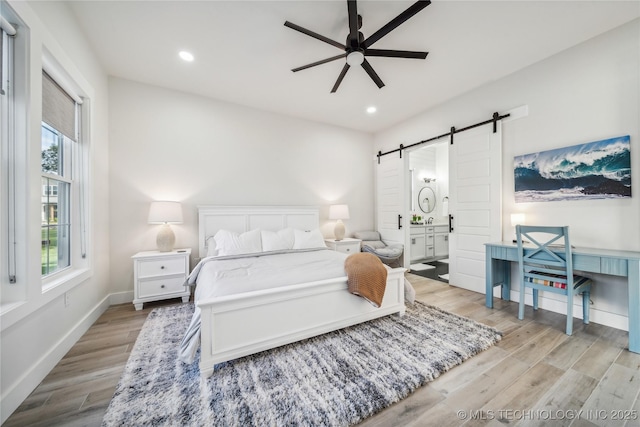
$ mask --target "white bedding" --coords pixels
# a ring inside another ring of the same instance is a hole
[[[188,284],[196,284],[194,296],[196,307],[192,321],[181,344],[179,359],[186,363],[193,363],[200,344],[200,309],[196,306],[198,302],[240,293],[248,292],[342,277],[346,278],[344,267],[344,260],[349,255],[323,248],[325,249],[299,250],[221,257],[207,257],[200,261],[189,277]]]
[[[246,292],[255,291],[276,287],[346,276],[344,269],[344,261],[348,255],[323,248],[311,250],[298,250],[235,256],[205,258],[195,267],[189,278],[189,284],[196,284],[194,298],[196,302],[205,299]]]

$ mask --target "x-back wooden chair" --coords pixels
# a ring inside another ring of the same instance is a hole
[[[566,335],[572,335],[573,323],[573,295],[582,294],[583,302],[583,324],[589,324],[590,291],[592,283],[589,278],[573,274],[572,252],[569,237],[569,226],[534,226],[516,225],[516,231],[518,250],[519,272],[521,287],[518,318],[522,320],[524,316],[525,300],[525,291],[527,287],[532,288],[533,296],[533,309],[538,310],[538,292],[541,290],[567,295],[567,306]],[[527,245],[522,244],[526,241]]]

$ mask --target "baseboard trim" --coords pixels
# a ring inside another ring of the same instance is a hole
[[[108,295],[99,302],[70,330],[45,354],[41,357],[38,361],[30,370],[26,372],[12,385],[7,390],[1,397],[0,415],[1,414],[0,424],[4,423],[9,417],[31,393],[58,363],[64,356],[82,336],[108,308],[110,304],[110,295]]]
[[[109,295],[109,304],[112,305],[116,305],[128,303],[132,303],[132,302],[134,298],[134,292],[132,291],[127,291],[123,292],[113,293]]]
[[[628,332],[629,328],[628,320],[628,316],[626,316],[601,310],[591,307],[589,315],[591,322],[599,324]],[[566,302],[559,301],[555,299],[547,298],[539,296],[539,308],[561,314],[566,314]],[[581,297],[574,298],[574,318],[578,318],[582,319],[582,312]],[[511,291],[510,300],[519,303],[519,291]],[[532,307],[532,295],[527,293],[525,296],[525,304]],[[494,291],[494,297],[499,297],[499,287],[498,290]]]

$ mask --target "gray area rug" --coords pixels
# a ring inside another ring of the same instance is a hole
[[[150,313],[139,335],[103,421],[104,426],[124,425],[129,426],[147,425],[160,426],[192,425],[199,426],[345,426],[357,423],[407,396],[419,387],[499,341],[502,335],[495,329],[417,302],[407,306],[406,316],[393,315],[306,340],[217,365],[213,376],[206,380],[200,379],[198,363],[187,365],[177,360],[177,348],[193,314],[193,304],[187,304],[157,308]]]

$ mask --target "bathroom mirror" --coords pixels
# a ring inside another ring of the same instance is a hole
[[[425,213],[429,213],[433,211],[435,207],[436,201],[436,197],[434,192],[432,188],[428,187],[424,187],[419,191],[418,198],[418,204],[421,210]]]

